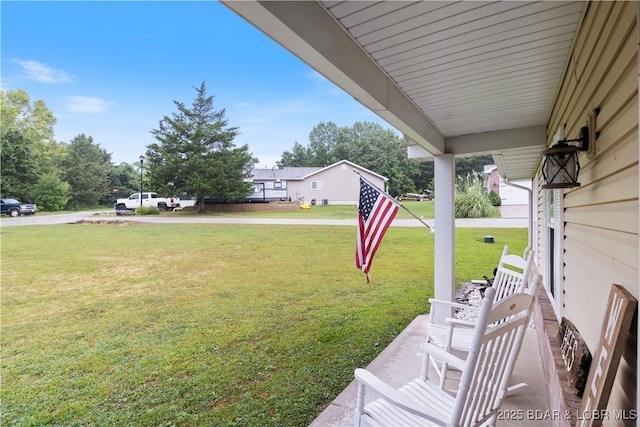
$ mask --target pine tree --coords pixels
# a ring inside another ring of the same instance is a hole
[[[249,152],[247,144],[237,148],[232,140],[239,134],[237,127],[228,127],[224,109],[216,111],[213,106],[214,96],[206,96],[206,86],[204,82],[196,89],[197,95],[190,109],[179,101],[173,101],[179,111],[163,117],[159,124],[159,128],[150,131],[158,142],[147,146],[147,172],[151,186],[158,191],[163,191],[169,195],[184,192],[196,197],[199,201],[199,212],[204,211],[204,196],[219,198],[227,202],[241,201],[250,192],[251,184],[246,181],[256,161]]]

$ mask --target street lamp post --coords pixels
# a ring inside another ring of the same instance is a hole
[[[144,156],[142,155],[139,156],[140,166],[140,205],[142,208],[143,189],[143,185],[142,181],[143,177],[143,168]]]

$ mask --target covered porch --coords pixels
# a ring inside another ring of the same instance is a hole
[[[549,426],[551,417],[559,417],[564,414],[549,409],[547,386],[542,375],[542,365],[538,340],[534,329],[528,328],[522,349],[512,377],[512,383],[528,383],[527,388],[505,399],[497,426]],[[428,313],[415,318],[408,327],[366,368],[393,387],[398,387],[415,378],[420,371],[421,357],[417,354],[420,350],[420,343],[424,341],[426,324],[428,320]],[[352,427],[354,422],[357,388],[355,380],[323,411],[309,427]]]
[[[491,154],[502,177],[509,181],[531,179],[529,241],[544,283],[536,317],[535,340],[528,340],[521,357],[532,355],[531,346],[538,346],[542,364],[519,362],[518,375],[537,372],[548,398],[549,409],[563,413],[581,400],[564,392],[568,382],[558,355],[557,327],[564,317],[574,323],[592,353],[596,351],[606,314],[607,296],[614,283],[639,298],[639,265],[638,79],[639,6],[638,2],[542,1],[503,2],[403,1],[241,1],[227,1],[226,5],[393,126],[406,137],[408,158],[435,163],[435,239],[434,276],[435,299],[453,300],[455,290],[455,157]],[[576,138],[587,123],[592,132],[589,150],[580,152],[580,183],[571,188],[545,189],[541,152],[563,140]],[[603,406],[635,415],[640,404],[637,349],[638,316],[634,317],[630,338],[620,342],[622,361],[610,396]],[[544,425],[567,425],[567,419],[545,420]],[[407,362],[386,360],[402,372]],[[623,421],[624,425],[636,425],[634,416]],[[434,313],[435,318],[444,317],[444,313]],[[539,403],[529,403],[534,411]]]

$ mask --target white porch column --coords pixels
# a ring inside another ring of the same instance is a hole
[[[435,218],[434,281],[434,288],[435,298],[450,301],[454,299],[455,285],[455,213],[454,208],[455,186],[455,159],[453,154],[434,156],[435,195],[434,193]],[[432,318],[439,322],[444,322],[444,318],[451,316],[448,309],[445,313],[443,306],[439,310],[431,312]]]

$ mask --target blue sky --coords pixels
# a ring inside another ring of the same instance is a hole
[[[391,129],[385,122],[289,52],[220,3],[212,2],[117,1],[113,2],[18,2],[2,1],[0,5],[1,21],[1,86],[4,91],[21,89],[27,92],[33,100],[42,99],[57,118],[55,140],[67,143],[82,133],[93,137],[94,142],[111,153],[113,163],[134,162],[154,140],[150,133],[164,116],[177,112],[173,100],[190,105],[196,96],[194,88],[206,81],[208,95],[214,95],[214,109],[225,109],[229,126],[238,127],[241,134],[235,140],[236,145],[248,144],[251,152],[260,160],[258,167],[270,167],[296,142],[307,146],[309,133],[318,123],[332,121],[340,126],[350,126],[359,121],[373,121]]]

